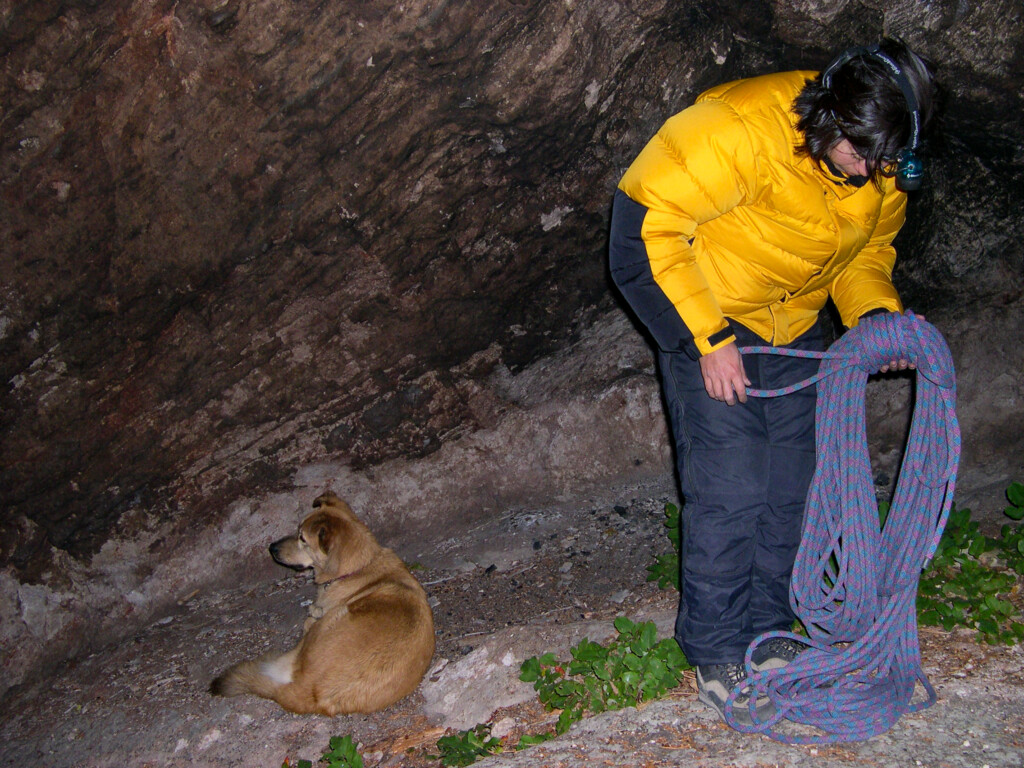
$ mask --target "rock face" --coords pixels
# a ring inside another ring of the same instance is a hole
[[[80,647],[83,627],[151,614],[163,599],[228,567],[197,568],[180,551],[249,551],[295,518],[315,486],[349,487],[377,506],[369,516],[396,535],[467,519],[530,493],[570,493],[575,484],[667,469],[665,451],[631,451],[619,441],[659,407],[650,389],[630,389],[628,378],[650,364],[630,352],[600,366],[566,364],[572,345],[615,311],[604,267],[608,207],[618,176],[663,120],[715,82],[778,69],[822,66],[837,49],[890,33],[937,61],[950,91],[946,151],[932,164],[933,184],[914,204],[901,239],[897,279],[907,301],[932,319],[1020,305],[1024,177],[1022,113],[1024,29],[1017,0],[982,3],[850,0],[844,2],[539,0],[284,3],[267,0],[120,0],[108,3],[41,0],[0,4],[0,163],[0,494],[0,595],[6,680],[15,683],[37,659],[40,639],[57,653]],[[444,471],[402,469],[404,510],[373,487],[384,466],[409,468],[435,453]],[[410,509],[428,478],[447,518]],[[990,340],[1020,355],[1019,336]],[[501,460],[471,461],[500,444]],[[591,447],[617,443],[590,464]],[[584,419],[568,427],[561,408]],[[573,382],[580,367],[598,378]]]

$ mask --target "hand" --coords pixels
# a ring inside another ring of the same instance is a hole
[[[699,361],[703,378],[708,395],[714,400],[723,401],[729,405],[734,405],[737,399],[742,403],[747,401],[746,388],[752,383],[746,376],[741,355],[735,343],[729,344],[701,357]]]
[[[883,373],[893,370],[904,370],[908,369],[915,370],[916,366],[904,359],[890,361],[890,363],[882,366],[879,370]],[[921,320],[925,320],[924,314],[916,314],[915,317]]]
[[[909,369],[914,370],[916,366],[904,359],[892,360],[891,362],[880,367],[879,371],[883,373],[891,370],[895,371]]]

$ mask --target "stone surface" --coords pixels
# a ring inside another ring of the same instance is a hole
[[[519,626],[494,633],[464,657],[453,662],[443,660],[427,677],[419,691],[424,700],[423,712],[441,727],[458,731],[472,728],[481,723],[490,722],[497,711],[536,699],[536,691],[519,680],[521,664],[528,658],[558,649],[564,654],[566,649],[584,638],[602,644],[617,636],[614,627],[607,621],[590,620],[559,625]],[[630,617],[635,621],[654,621],[661,637],[672,636],[675,620],[675,611],[662,608],[653,614],[645,611]]]
[[[117,0],[110,3],[0,0],[0,564],[0,667],[6,687],[43,663],[131,631],[200,586],[238,577],[269,539],[292,527],[311,497],[328,484],[345,493],[385,532],[419,538],[455,533],[519,501],[572,496],[591,486],[662,473],[670,464],[648,355],[607,319],[617,311],[605,278],[604,253],[610,193],[623,169],[664,119],[714,82],[775,69],[822,66],[836,49],[886,33],[898,35],[940,63],[950,91],[946,146],[901,235],[897,280],[908,302],[949,333],[974,380],[963,387],[971,426],[962,487],[992,500],[1019,471],[1020,334],[1024,173],[1020,51],[1024,46],[1020,3],[895,0],[692,2],[589,0],[284,4],[267,0]],[[882,426],[888,457],[900,438]]]

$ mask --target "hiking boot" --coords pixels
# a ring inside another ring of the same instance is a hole
[[[791,662],[801,653],[807,649],[807,645],[786,637],[776,637],[768,640],[758,646],[752,655],[751,660],[752,666],[755,671],[762,671],[783,668]]]
[[[697,666],[696,671],[698,690],[698,700],[715,709],[723,719],[726,701],[733,690],[747,678],[743,663],[723,663]],[[746,726],[754,725],[749,709],[749,692],[745,691],[737,697],[732,709],[733,716],[738,724]],[[763,722],[776,714],[776,708],[768,697],[762,697],[757,700],[756,713],[759,722]]]

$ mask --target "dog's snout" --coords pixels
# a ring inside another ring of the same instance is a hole
[[[269,546],[269,552],[276,563],[283,565],[288,565],[288,563],[284,563],[281,558],[281,549],[283,545],[288,539],[281,539],[274,542]]]
[[[270,545],[269,550],[272,557],[277,564],[300,571],[312,567],[313,563],[304,547],[300,546],[300,540],[293,535],[276,541]]]

